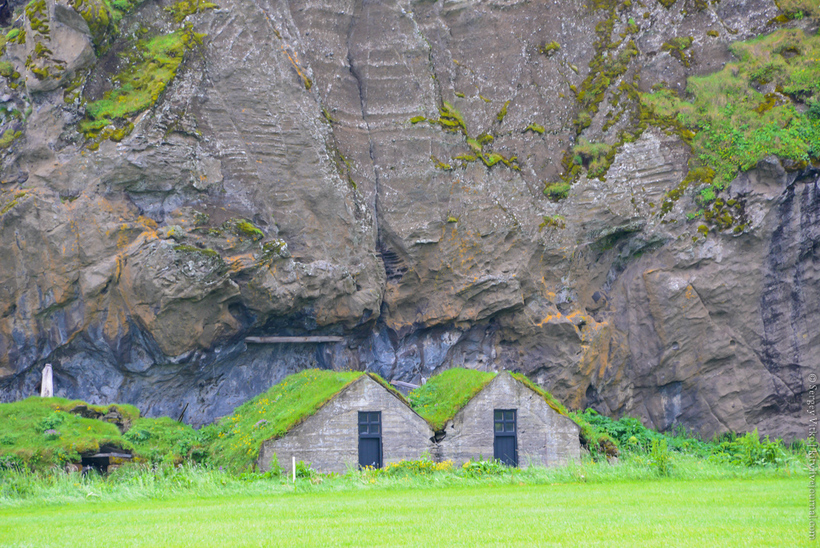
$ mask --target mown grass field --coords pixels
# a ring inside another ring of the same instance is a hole
[[[18,504],[0,506],[0,547],[144,546],[201,547],[246,546],[584,546],[600,547],[657,546],[789,547],[812,546],[808,538],[808,478],[803,474],[789,476],[774,474],[722,479],[654,479],[587,481],[532,484],[513,476],[495,477],[465,485],[442,476],[443,487],[432,477],[422,485],[410,478],[372,485],[364,475],[360,481],[312,485],[309,480],[297,480],[296,488],[291,484],[252,482],[250,490],[238,490],[241,494],[198,496],[195,490],[163,500],[140,499],[118,502],[105,494],[98,498],[92,485],[84,501],[51,503],[37,496]]]

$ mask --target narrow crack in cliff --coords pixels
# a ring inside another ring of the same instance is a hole
[[[356,83],[358,92],[362,118],[367,133],[370,158],[374,176],[374,183],[373,218],[376,226],[377,246],[381,243],[381,223],[379,217],[379,186],[380,184],[378,170],[376,165],[374,151],[374,146],[367,114],[367,102],[364,88],[361,76],[356,68],[351,50],[353,42],[353,33],[356,28],[363,9],[363,1],[359,0],[354,6],[347,38],[347,56],[348,68]]]

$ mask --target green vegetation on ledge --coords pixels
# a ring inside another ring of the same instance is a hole
[[[584,138],[580,138],[577,145],[572,148],[574,164],[584,166],[587,170],[589,178],[603,176],[614,158],[615,148],[604,143],[591,143]]]
[[[173,15],[175,22],[180,23],[190,15],[202,12],[209,9],[213,9],[218,7],[217,5],[206,0],[180,0],[171,6],[164,9]]]
[[[14,130],[10,128],[6,129],[0,138],[0,149],[4,149],[9,147],[15,140],[22,136],[22,132]]]
[[[545,130],[544,126],[541,125],[533,122],[524,129],[524,132],[531,131],[535,133],[542,134],[544,134]]]
[[[18,205],[20,199],[24,198],[28,193],[28,191],[19,190],[14,192],[8,191],[3,191],[0,194],[0,215],[3,215]]]
[[[190,253],[197,254],[210,259],[215,259],[221,264],[223,261],[220,254],[216,251],[210,248],[202,248],[186,244],[181,244],[173,246],[175,251],[183,253]]]
[[[89,26],[95,47],[99,48],[105,45],[106,40],[117,33],[117,25],[125,15],[141,4],[145,0],[71,0],[70,3],[76,12],[80,14]]]
[[[79,129],[89,138],[106,138],[112,136],[100,133],[108,126],[126,123],[127,118],[152,106],[158,101],[159,97],[174,77],[186,51],[202,43],[203,35],[196,33],[189,26],[169,34],[157,36],[147,40],[140,40],[127,58],[127,65],[123,71],[112,78],[116,88],[106,93],[102,99],[89,103],[86,107],[86,118],[80,122]]]
[[[733,43],[731,49],[739,61],[727,64],[721,71],[705,76],[688,78],[687,97],[682,98],[666,88],[642,95],[641,99],[650,116],[650,122],[675,132],[692,147],[695,159],[689,170],[708,170],[708,177],[692,177],[690,182],[697,180],[708,185],[700,191],[704,202],[711,202],[739,172],[753,168],[766,156],[773,154],[786,161],[787,168],[802,169],[820,157],[820,35],[807,35],[800,29],[781,29],[769,35],[745,42]],[[667,202],[676,199],[670,192]]]
[[[820,3],[816,0],[775,0],[775,3],[783,13],[782,17],[787,20],[798,19],[805,17],[811,17],[816,18],[820,17]]]
[[[553,55],[562,48],[559,43],[555,41],[551,41],[546,43],[539,47],[539,52],[549,57]]]
[[[675,58],[688,68],[691,64],[693,59],[692,51],[688,51],[693,43],[693,38],[690,36],[686,37],[676,37],[662,44],[661,50],[669,52],[671,56]]]
[[[453,159],[461,161],[463,165],[480,160],[488,168],[500,163],[516,171],[520,171],[517,156],[508,158],[487,148],[493,143],[495,137],[485,132],[475,138],[471,137],[461,113],[449,102],[444,101],[440,109],[440,115],[438,119],[432,119],[421,116],[416,116],[410,119],[410,123],[414,125],[423,121],[436,125],[440,125],[444,131],[463,134],[470,149],[470,153],[456,155]],[[453,170],[453,165],[440,160],[434,154],[430,156],[436,168],[446,171]],[[510,101],[507,101],[496,117],[499,123],[503,121]]]
[[[608,113],[603,128],[605,132],[630,111],[637,120],[639,111],[638,88],[640,74],[638,70],[633,71],[632,76],[628,75],[632,62],[639,53],[635,41],[627,37],[639,30],[635,21],[630,19],[625,32],[615,34],[616,25],[621,21],[619,13],[631,7],[631,0],[602,0],[586,4],[593,10],[607,10],[607,17],[595,26],[596,38],[593,44],[594,54],[589,64],[589,71],[579,88],[571,84],[570,89],[575,95],[579,110],[573,122],[576,136],[580,137],[583,131],[590,126],[601,105],[609,94],[612,107],[620,106],[620,111]],[[557,201],[567,197],[573,183],[579,178],[586,167],[588,177],[603,179],[613,160],[617,149],[625,143],[634,141],[641,131],[636,120],[630,120],[631,129],[621,130],[610,146],[601,142],[600,146],[608,146],[604,154],[598,154],[598,148],[589,158],[585,161],[572,146],[565,151],[561,162],[562,172],[559,179],[545,182],[544,194],[551,199]],[[576,146],[588,147],[590,143],[583,141]],[[577,72],[574,66],[570,65],[571,69]]]

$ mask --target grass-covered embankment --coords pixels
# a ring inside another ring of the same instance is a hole
[[[0,404],[0,467],[21,467],[42,469],[80,461],[81,454],[96,453],[104,444],[132,452],[137,461],[179,463],[185,460],[201,460],[203,447],[198,435],[191,427],[167,418],[141,418],[139,410],[135,406],[121,404],[93,405],[77,400],[72,401],[62,398],[47,398],[31,397],[17,402]]]
[[[691,460],[679,463],[675,478],[659,480],[644,467],[627,461],[617,465],[593,463],[556,469],[510,470],[477,478],[446,471],[414,476],[377,476],[354,470],[344,476],[298,479],[295,486],[283,479],[240,479],[218,472],[186,467],[159,472],[153,481],[145,472],[112,484],[100,478],[61,477],[47,493],[33,494],[24,501],[0,497],[0,543],[4,546],[52,546],[76,546],[77,538],[87,545],[167,546],[427,546],[431,544],[447,546],[801,546],[807,538],[806,517],[807,476],[782,469],[753,469],[713,465]]]
[[[132,451],[136,463],[166,464],[203,463],[236,474],[253,471],[261,444],[268,439],[279,437],[314,413],[330,399],[366,373],[307,370],[288,377],[262,394],[235,409],[233,413],[216,423],[197,430],[169,418],[141,418],[136,407],[125,405],[100,406],[57,398],[30,398],[18,402],[0,405],[0,468],[16,468],[42,471],[80,461],[81,454],[95,453],[104,445]],[[730,434],[709,442],[681,431],[673,434],[656,432],[644,427],[638,419],[624,417],[616,421],[589,410],[582,413],[569,411],[553,397],[521,375],[513,375],[543,397],[557,411],[579,424],[582,445],[596,461],[617,455],[651,455],[654,463],[667,463],[673,456],[689,456],[717,462],[729,462],[746,466],[769,465],[778,466],[795,455],[805,454],[805,444],[789,449],[779,440],[760,439],[756,431],[740,436]],[[433,378],[409,397],[413,407],[436,428],[441,429],[448,420],[494,378],[494,374],[454,368]],[[384,380],[368,373],[373,380],[393,390]]]

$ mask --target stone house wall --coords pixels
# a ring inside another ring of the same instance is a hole
[[[495,409],[517,409],[517,423],[518,465],[523,468],[531,464],[548,466],[563,465],[572,460],[578,461],[580,457],[579,427],[575,422],[552,409],[541,396],[514,378],[508,373],[502,372],[495,378],[445,425],[445,437],[437,444],[436,459],[454,461],[457,466],[471,459],[494,458],[494,429],[493,413]]]
[[[341,391],[314,414],[292,429],[283,437],[263,442],[258,461],[259,469],[266,471],[270,469],[272,459],[276,456],[281,467],[290,474],[293,455],[299,461],[309,462],[315,470],[325,473],[335,472],[344,473],[348,467],[358,466],[358,411],[382,411],[382,445],[383,465],[403,460],[417,459],[425,452],[432,453],[434,433],[428,423],[395,395],[368,376],[364,375]]]

